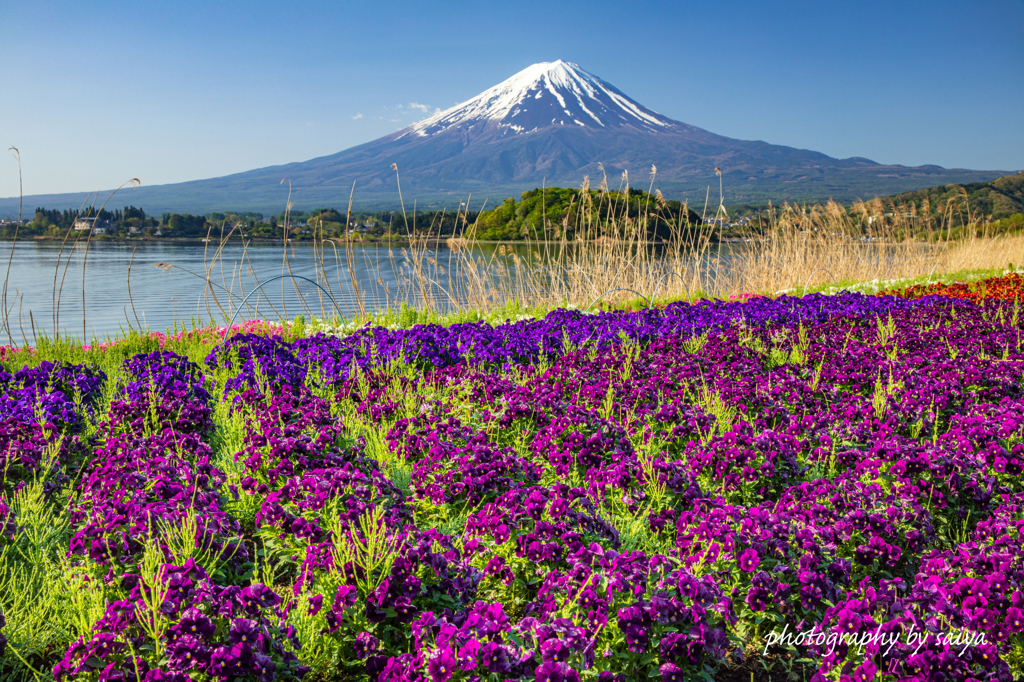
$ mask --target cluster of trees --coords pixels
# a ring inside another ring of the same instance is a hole
[[[166,215],[163,223],[165,227],[161,230],[162,236],[173,237],[206,237],[209,229],[206,217],[201,215],[196,215],[172,213]]]
[[[112,236],[127,236],[132,233],[132,228],[142,233],[153,232],[160,223],[155,218],[146,215],[143,209],[132,206],[128,206],[115,210],[100,210],[90,208],[80,211],[37,208],[32,219],[18,230],[19,236],[29,238],[36,236],[62,237],[70,230],[77,218],[95,219],[95,225],[104,228],[106,234]],[[14,236],[15,224],[5,225],[0,235],[9,238]]]
[[[992,222],[989,226],[988,234],[1005,234],[1016,233],[1024,231],[1024,213],[1016,213],[1009,216]]]
[[[512,197],[496,208],[480,214],[469,236],[476,239],[497,241],[593,238],[603,235],[624,236],[627,230],[644,227],[649,239],[668,239],[676,231],[689,229],[701,223],[700,216],[677,201],[666,201],[659,195],[653,195],[638,189],[632,189],[627,192],[588,190],[552,187],[524,192],[519,203]]]
[[[233,223],[239,221],[246,222],[259,223],[264,221],[264,214],[255,212],[226,212],[222,213],[214,212],[205,215],[209,222],[216,223],[228,222]]]
[[[382,239],[404,237],[411,234],[437,236],[449,236],[461,234],[467,226],[476,220],[477,213],[440,210],[432,211],[407,211],[404,215],[401,211],[379,212],[354,212],[350,215],[335,208],[319,208],[306,212],[295,212],[288,215],[290,225],[304,225],[304,227],[292,228],[292,233],[311,238],[315,235],[330,238],[341,238],[347,235]],[[274,224],[283,224],[285,216],[281,215],[271,219]]]
[[[404,216],[401,211],[381,212],[354,212],[350,215],[335,208],[318,208],[310,211],[295,211],[266,218],[263,214],[240,212],[211,213],[204,216],[181,214],[164,214],[162,234],[169,237],[205,237],[212,228],[214,237],[219,236],[222,227],[229,229],[239,224],[246,238],[269,239],[281,239],[285,237],[299,241],[317,238],[342,238],[373,239],[401,238],[411,234],[449,236],[460,234],[476,220],[477,212],[461,213],[449,211],[407,212]]]

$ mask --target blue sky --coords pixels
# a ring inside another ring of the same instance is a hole
[[[133,176],[149,185],[211,177],[330,154],[386,134],[476,94],[534,62],[562,59],[577,63],[657,112],[723,135],[812,149],[837,157],[864,156],[883,163],[1016,170],[1024,166],[1024,0],[981,2],[613,2],[226,2],[0,2],[2,37],[0,144],[21,148],[26,194],[113,188]],[[0,196],[17,195],[17,166],[12,156],[0,164]]]

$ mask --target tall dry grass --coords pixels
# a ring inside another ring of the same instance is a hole
[[[733,295],[744,292],[767,293],[796,290],[831,282],[835,284],[877,280],[890,281],[1005,266],[1009,263],[1020,263],[1024,253],[1024,235],[990,235],[984,216],[972,214],[969,208],[952,202],[938,213],[876,200],[869,202],[857,202],[848,210],[834,202],[808,207],[785,205],[767,212],[762,229],[749,231],[741,248],[736,250],[726,276],[715,290],[716,295]]]
[[[548,307],[569,305],[586,308],[601,299],[612,301],[625,298],[660,296],[689,298],[706,289],[709,272],[720,275],[720,260],[710,256],[715,236],[714,227],[688,225],[682,221],[689,211],[685,205],[673,220],[660,192],[651,193],[656,171],[652,166],[649,194],[653,199],[639,216],[629,216],[622,199],[629,193],[629,177],[625,173],[616,191],[610,191],[606,177],[592,195],[588,178],[584,178],[580,192],[566,211],[561,225],[533,225],[528,240],[499,246],[487,255],[469,238],[447,239],[449,259],[447,269],[427,259],[429,267],[424,276],[435,284],[443,283],[444,302],[455,307],[486,310],[513,300],[525,306]],[[672,225],[669,237],[657,243],[650,241],[649,226],[656,218]],[[410,249],[425,254],[430,236],[414,240]],[[464,232],[471,236],[475,227],[466,224]],[[548,235],[561,235],[549,240]]]
[[[405,304],[431,311],[476,310],[484,312],[514,301],[525,307],[548,308],[567,305],[585,308],[599,301],[614,303],[626,300],[691,300],[699,296],[727,298],[750,293],[773,295],[783,291],[798,293],[819,285],[910,278],[1024,263],[1024,236],[994,236],[986,234],[981,220],[956,225],[958,231],[967,226],[969,237],[928,241],[921,239],[920,220],[903,218],[900,212],[873,213],[878,207],[860,203],[849,210],[833,202],[820,206],[785,205],[765,211],[761,222],[724,241],[721,224],[710,220],[697,227],[676,223],[669,238],[656,243],[649,240],[648,225],[655,216],[667,217],[666,203],[657,193],[648,213],[635,217],[613,212],[608,221],[599,220],[601,202],[616,200],[604,182],[595,197],[583,192],[573,225],[539,226],[533,239],[485,248],[461,236],[444,240],[433,229],[424,234],[407,234],[402,242],[373,252],[358,248],[352,239],[327,238],[314,226],[314,249],[317,256],[317,283],[333,296],[345,289],[356,293],[357,309],[342,311],[348,316],[366,318],[372,311],[360,296],[358,271],[374,273],[389,308]],[[233,273],[231,286],[220,285],[225,310],[230,314],[245,293]],[[332,314],[331,301],[318,292],[319,306],[303,303],[303,313],[319,317]],[[245,313],[279,312],[264,290]],[[457,219],[464,234],[472,234],[467,204],[460,207]],[[545,240],[541,236],[554,233],[578,235],[571,239]],[[385,283],[384,271],[401,274],[394,283]],[[211,265],[205,278],[212,298]],[[933,231],[949,226],[940,218]],[[722,217],[726,209],[721,203],[715,217]],[[223,242],[212,260],[217,262]]]
[[[648,240],[647,226],[651,218],[665,215],[665,204],[659,193],[646,214],[631,219],[623,212],[600,223],[598,205],[611,195],[603,181],[596,199],[582,192],[580,211],[572,212],[578,223],[553,232],[578,234],[575,240],[525,242],[517,247],[500,248],[489,258],[482,258],[470,241],[455,239],[449,241],[459,264],[450,278],[449,297],[461,306],[483,309],[510,299],[543,306],[573,305],[585,308],[601,297],[610,302],[637,298],[690,299],[697,295],[724,298],[754,293],[773,295],[783,291],[798,293],[816,285],[895,280],[1024,263],[1024,236],[988,235],[984,217],[971,212],[968,202],[949,202],[941,211],[880,201],[856,202],[849,210],[834,202],[810,206],[787,204],[767,209],[752,226],[725,236],[720,219],[727,218],[721,188],[718,208],[712,220],[697,228],[677,223],[670,238],[656,245]],[[618,189],[628,191],[628,177]]]
[[[876,199],[846,208],[834,202],[812,206],[788,204],[767,209],[747,229],[724,231],[722,219],[727,219],[722,186],[715,214],[698,226],[681,222],[689,208],[676,212],[675,224],[660,192],[652,192],[657,170],[652,167],[648,202],[640,216],[629,216],[621,197],[628,195],[629,177],[625,173],[615,191],[610,190],[606,177],[592,194],[588,178],[560,224],[534,225],[530,239],[486,250],[472,240],[474,225],[469,222],[470,201],[460,204],[456,222],[463,236],[441,240],[440,221],[425,234],[406,233],[401,241],[373,250],[357,248],[354,235],[346,229],[346,238],[326,238],[322,225],[313,225],[316,302],[299,295],[300,312],[311,317],[341,316],[368,320],[377,305],[394,309],[404,304],[434,312],[473,310],[485,313],[513,301],[526,308],[589,307],[600,301],[671,300],[792,292],[798,294],[810,287],[876,280],[895,280],[1024,263],[1024,235],[989,235],[984,217],[972,212],[965,195],[940,207],[896,205]],[[241,234],[242,223],[226,224],[209,232],[202,272],[193,272],[171,263],[153,263],[164,270],[179,268],[201,281],[207,318],[260,317],[283,319],[297,312],[284,307],[283,295],[276,303],[262,285],[272,273],[256,273],[244,242],[241,261],[226,267],[225,246]],[[281,276],[291,275],[288,215],[291,209],[290,192],[283,235]],[[651,242],[649,227],[657,218],[672,225],[667,239]],[[0,295],[3,312],[0,330],[13,343],[10,316],[13,307]],[[384,300],[372,301],[357,272],[370,273]],[[63,279],[54,276],[54,330],[57,326]],[[334,308],[334,302],[344,290],[355,305],[345,311]],[[347,227],[352,215],[353,186],[348,203]],[[131,264],[126,280],[131,297]],[[134,323],[140,319],[132,304]]]

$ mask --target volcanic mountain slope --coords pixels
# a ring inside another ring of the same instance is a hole
[[[368,208],[395,205],[398,199],[393,163],[399,168],[404,195],[422,199],[421,204],[455,204],[469,194],[498,201],[541,185],[578,186],[587,175],[595,186],[605,177],[616,187],[627,170],[632,184],[647,185],[652,165],[657,168],[657,186],[671,198],[703,199],[707,185],[716,184],[715,167],[722,169],[728,202],[867,198],[948,183],[985,181],[1007,173],[1003,171],[948,170],[937,166],[884,166],[863,158],[836,159],[814,151],[724,137],[666,117],[643,106],[607,82],[569,62],[537,63],[469,100],[390,135],[329,156],[212,179],[133,190],[132,201],[152,210],[280,209],[283,202],[281,177],[290,179],[298,208],[345,204],[355,181],[357,205]]]

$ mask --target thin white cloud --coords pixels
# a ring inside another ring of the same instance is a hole
[[[431,107],[429,105],[413,102],[408,105],[410,109],[416,109],[420,111],[425,114],[430,112]]]
[[[352,116],[352,120],[358,120],[362,118],[364,114],[360,113],[355,114],[357,115]]]

